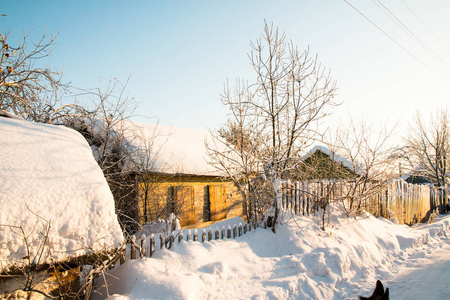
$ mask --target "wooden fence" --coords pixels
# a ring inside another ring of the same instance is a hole
[[[430,198],[430,202],[431,210],[437,210],[441,213],[445,213],[448,212],[449,204],[448,192],[446,193],[445,194],[443,189],[436,188],[431,191]]]
[[[362,199],[357,199],[356,204],[359,208],[363,209],[376,216],[382,216],[387,218],[396,217],[400,224],[411,224],[419,222],[426,222],[433,211],[438,208],[440,213],[446,212],[448,200],[444,199],[443,191],[434,189],[426,185],[420,185],[410,184],[401,179],[393,180],[382,186],[371,187],[369,192],[365,193]],[[356,187],[352,183],[341,180],[315,180],[317,181],[292,182],[284,182],[282,185],[282,205],[284,209],[291,209],[296,215],[306,215],[315,212],[326,203],[332,203],[337,201],[341,201],[349,207],[349,190]]]
[[[132,260],[147,257],[152,257],[156,250],[167,249],[172,248],[175,243],[179,244],[182,241],[197,241],[202,243],[213,240],[234,239],[250,232],[260,226],[251,222],[249,223],[239,223],[238,225],[234,224],[233,227],[229,226],[226,230],[224,225],[220,231],[217,227],[214,231],[211,228],[202,230],[201,234],[199,234],[197,229],[190,230],[190,229],[175,231],[171,232],[169,236],[162,233],[157,235],[151,234],[148,238],[144,234],[138,239],[134,236],[129,240],[116,266],[124,264],[126,260]],[[262,228],[266,227],[263,223]]]
[[[394,180],[376,189],[358,203],[361,208],[376,216],[382,216],[387,218],[396,217],[400,224],[410,224],[427,221],[431,213],[437,208],[442,213],[446,211],[448,200],[443,199],[443,192],[424,185],[418,185],[410,184],[402,180]],[[173,231],[169,236],[162,234],[156,235],[152,234],[147,238],[144,234],[138,240],[133,236],[128,242],[117,265],[121,265],[127,260],[147,257],[151,257],[157,249],[170,249],[174,244],[183,241],[197,241],[202,243],[213,240],[228,239],[233,239],[254,230],[258,227],[267,228],[266,224],[239,223],[220,230],[205,229],[199,234],[197,229]],[[320,181],[290,182],[283,182],[282,187],[282,205],[284,209],[288,209],[298,215],[306,215],[314,213],[326,203],[331,203],[335,201],[346,201],[345,196],[351,187],[346,181],[328,180],[318,180]]]

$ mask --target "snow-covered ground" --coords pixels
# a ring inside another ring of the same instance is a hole
[[[330,220],[325,232],[319,229],[319,219],[314,217],[295,217],[278,227],[276,234],[264,229],[258,229],[233,240],[214,240],[206,243],[184,241],[169,250],[158,250],[152,258],[129,261],[111,271],[107,278],[109,285],[108,291],[103,290],[103,295],[97,295],[93,299],[103,299],[109,294],[112,299],[355,299],[359,295],[370,295],[378,278],[390,289],[391,299],[448,299],[450,294],[448,280],[450,273],[450,240],[447,236],[450,229],[450,215],[439,216],[434,224],[423,224],[412,227],[397,225],[388,220],[365,214],[356,219],[340,216]]]

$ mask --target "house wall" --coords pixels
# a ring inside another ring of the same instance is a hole
[[[232,181],[227,181],[217,177],[201,176],[171,176],[149,175],[145,178],[141,179],[138,184],[139,214],[139,223],[143,224],[157,221],[159,219],[167,219],[170,213],[175,213],[180,219],[181,226],[194,225],[199,225],[205,222],[243,215],[243,206],[242,199],[236,187]]]

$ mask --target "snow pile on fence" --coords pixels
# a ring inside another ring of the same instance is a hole
[[[326,231],[321,231],[319,217],[294,217],[284,225],[278,226],[276,235],[271,230],[259,228],[233,239],[215,239],[203,242],[191,240],[173,244],[171,249],[157,249],[151,258],[128,260],[122,265],[110,271],[110,275],[106,277],[110,284],[108,291],[112,299],[264,299],[336,299],[355,298],[359,295],[369,295],[374,287],[377,278],[389,283],[392,266],[414,254],[425,243],[432,244],[440,236],[446,235],[449,230],[450,215],[438,219],[436,223],[410,227],[403,225],[396,225],[383,218],[376,218],[366,213],[356,219],[340,216],[327,220]],[[105,299],[106,290],[102,296],[98,295],[96,299]],[[213,227],[223,228],[222,223],[217,223]],[[156,247],[158,248],[158,239],[156,235]]]
[[[14,265],[19,266],[28,257],[36,263],[44,263],[52,260],[60,260],[117,245],[123,240],[122,233],[115,214],[113,197],[106,181],[92,154],[91,149],[84,138],[77,132],[66,127],[41,124],[6,118],[0,118],[0,266],[1,270]]]

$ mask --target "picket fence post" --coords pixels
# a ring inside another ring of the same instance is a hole
[[[216,227],[215,234],[215,240],[218,240],[219,238],[219,233],[220,235],[219,230],[219,229],[220,228]]]
[[[141,252],[140,254],[141,258],[146,257],[147,252],[146,241],[146,236],[147,235],[143,234],[142,233],[140,245],[141,247]]]
[[[120,265],[123,265],[125,263],[126,257],[126,245],[125,243],[125,248],[124,248],[122,253],[120,257]]]
[[[169,242],[168,249],[171,249],[173,245],[175,239],[173,231],[170,233],[168,240],[169,238]]]
[[[178,243],[182,242],[180,241],[183,240],[183,233],[180,229],[180,231],[178,235]]]
[[[155,250],[155,240],[154,235],[155,234],[151,233],[150,238],[150,243],[149,256],[151,257],[153,254]]]
[[[163,234],[161,234],[159,235],[160,241],[160,249],[166,248],[165,247],[165,237],[164,239]]]
[[[131,254],[131,258],[129,259],[133,260],[136,259],[136,246],[135,248],[136,242],[136,237],[134,234],[131,238],[131,248],[130,246]]]

